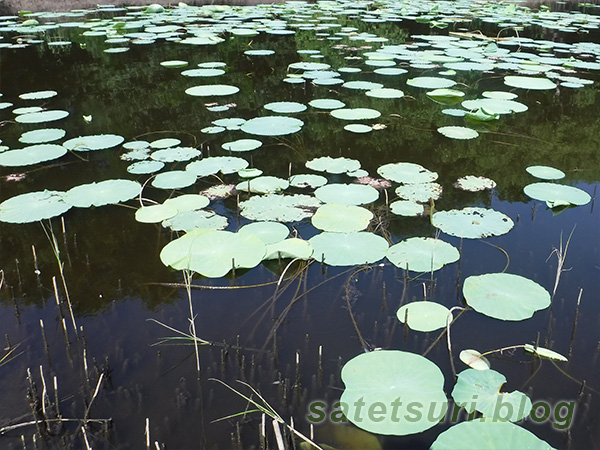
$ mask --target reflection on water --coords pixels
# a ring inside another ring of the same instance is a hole
[[[575,400],[579,402],[570,434],[556,431],[551,425],[523,424],[556,448],[591,448],[598,423],[598,307],[593,300],[599,289],[600,215],[593,203],[556,214],[523,195],[523,187],[533,180],[524,169],[533,164],[551,165],[567,172],[566,181],[594,195],[599,180],[597,86],[536,92],[519,90],[519,101],[529,106],[527,113],[506,116],[492,125],[480,124],[483,137],[469,142],[448,140],[435,132],[438,127],[457,124],[457,119],[439,113],[444,108],[404,82],[428,70],[409,68],[409,74],[394,79],[368,71],[344,74],[344,79],[380,82],[404,90],[405,98],[388,101],[349,93],[339,86],[293,85],[282,83],[289,65],[302,59],[297,50],[319,49],[333,67],[361,66],[359,46],[333,52],[330,40],[315,40],[313,31],[300,31],[293,35],[228,36],[219,46],[188,46],[166,41],[132,46],[126,54],[107,54],[103,37],[82,37],[79,30],[65,27],[47,32],[55,40],[70,40],[72,45],[0,49],[2,100],[18,104],[19,93],[53,88],[59,95],[41,102],[44,109],[66,109],[71,115],[59,123],[71,137],[107,133],[121,134],[127,140],[177,137],[183,145],[200,148],[206,156],[224,155],[221,144],[241,136],[232,130],[217,136],[199,132],[218,117],[256,117],[267,102],[283,101],[307,102],[318,97],[342,98],[349,106],[379,109],[385,130],[362,135],[344,132],[338,120],[325,113],[308,109],[301,134],[266,139],[262,149],[243,156],[267,174],[286,177],[289,172],[305,174],[304,162],[317,156],[343,156],[358,159],[370,174],[387,162],[410,161],[436,171],[445,192],[434,208],[441,210],[483,205],[504,212],[516,223],[510,234],[481,241],[442,236],[462,251],[461,262],[410,280],[390,263],[364,270],[297,264],[289,270],[297,276],[276,285],[287,261],[265,264],[220,280],[196,279],[192,297],[198,335],[212,344],[200,348],[201,378],[196,377],[194,347],[163,340],[189,330],[189,306],[181,274],[161,265],[158,252],[175,236],[158,226],[133,221],[135,204],[73,210],[50,222],[58,243],[73,312],[55,303],[53,280],[63,292],[56,257],[40,223],[0,226],[0,267],[5,277],[1,292],[0,327],[15,358],[0,365],[0,426],[34,420],[37,414],[57,415],[39,404],[29,409],[27,369],[42,392],[41,364],[51,399],[56,376],[61,417],[107,419],[91,424],[87,432],[94,448],[126,448],[144,446],[147,420],[151,442],[163,443],[169,448],[258,448],[261,416],[255,413],[212,423],[249,407],[243,399],[209,378],[215,377],[249,393],[236,379],[250,383],[285,418],[307,434],[306,410],[312,400],[334,403],[343,389],[339,368],[363,350],[349,315],[349,306],[368,347],[424,352],[439,335],[413,332],[399,325],[395,313],[400,303],[428,297],[449,307],[462,303],[461,282],[469,275],[502,271],[526,276],[552,291],[558,262],[552,252],[572,233],[564,271],[551,309],[539,312],[526,322],[502,322],[468,311],[452,327],[453,351],[472,347],[484,351],[533,341],[569,356],[569,363],[556,367],[546,359],[539,369],[522,353],[496,355],[491,364],[509,380],[503,391],[522,390],[535,400]],[[57,161],[28,168],[0,168],[0,201],[21,193],[44,189],[65,190],[77,185],[110,178],[131,178],[119,156],[123,149],[69,155]],[[202,82],[161,66],[160,62],[178,59],[190,62],[227,61],[227,71],[218,82],[239,87],[235,109],[221,113],[207,111],[204,100],[186,95],[184,90]],[[436,233],[427,217],[401,218],[388,213],[382,195],[373,210],[394,243],[410,236],[432,236]],[[473,71],[458,74],[461,89],[472,99],[485,90],[504,89],[501,75]],[[448,423],[414,437],[380,438],[383,448],[428,448]],[[470,174],[490,177],[498,183],[493,193],[467,193],[451,186],[458,177]],[[19,149],[18,137],[36,126],[13,123],[10,108],[2,110],[1,144]],[[65,441],[49,440],[53,448],[83,448],[77,421],[41,433],[60,434]],[[236,197],[211,203],[211,208],[229,218],[229,230],[236,230],[249,221],[238,215]],[[424,24],[382,26],[390,40],[399,44],[411,39],[409,35],[431,32]],[[444,339],[427,355],[446,373],[446,393],[454,386]],[[33,427],[13,429],[0,439],[5,447],[20,445],[21,433],[29,442]],[[148,186],[143,196],[160,202],[171,194]],[[348,17],[343,23],[373,33],[377,26]],[[293,226],[305,240],[317,232],[307,221]],[[243,56],[247,49],[273,49],[275,54],[268,57]],[[203,178],[182,192],[195,193],[215,183]],[[316,437],[325,443],[334,434],[328,427],[315,427]],[[223,182],[236,184],[238,175],[224,175]],[[6,177],[17,172],[26,175],[18,182]],[[332,181],[349,182],[344,176],[330,176]]]

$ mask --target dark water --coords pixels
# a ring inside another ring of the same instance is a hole
[[[534,341],[569,357],[569,363],[535,362],[519,350],[492,358],[493,368],[508,378],[503,391],[524,390],[534,401],[573,401],[577,405],[569,432],[528,422],[522,425],[556,448],[597,448],[600,399],[599,369],[600,213],[593,202],[555,215],[541,203],[528,199],[521,189],[533,180],[523,169],[534,164],[552,165],[568,173],[564,181],[594,195],[600,179],[598,85],[544,92],[522,91],[518,100],[530,107],[526,113],[506,117],[475,141],[451,141],[435,133],[436,128],[462,121],[439,113],[441,107],[404,82],[424,71],[410,68],[407,75],[391,80],[375,74],[344,74],[344,79],[376,80],[404,90],[407,97],[389,102],[346,94],[340,87],[294,86],[281,82],[288,64],[301,60],[298,49],[321,49],[338,68],[345,61],[307,31],[288,36],[231,37],[218,46],[200,47],[167,42],[132,46],[127,54],[104,54],[103,38],[84,38],[63,30],[66,38],[87,43],[60,48],[37,45],[20,49],[0,49],[1,99],[18,104],[19,93],[53,88],[60,95],[42,102],[46,109],[67,109],[71,115],[57,125],[68,130],[67,137],[107,133],[121,134],[126,140],[177,137],[186,145],[201,147],[205,156],[226,154],[219,146],[238,135],[204,135],[199,131],[218,117],[254,117],[261,106],[271,101],[308,101],[317,97],[341,96],[350,106],[379,108],[386,132],[357,135],[344,132],[335,118],[309,110],[300,116],[306,122],[303,131],[284,142],[267,138],[265,147],[246,158],[267,174],[286,177],[291,162],[292,173],[305,173],[304,162],[320,155],[356,157],[372,175],[381,164],[407,160],[439,172],[445,195],[435,204],[438,210],[480,205],[501,211],[515,220],[515,228],[505,236],[463,241],[443,234],[443,239],[462,249],[461,262],[408,281],[403,271],[390,264],[370,269],[325,267],[316,262],[276,290],[281,267],[276,261],[221,280],[195,279],[197,286],[227,289],[192,289],[197,334],[215,345],[200,348],[201,373],[198,379],[193,346],[157,344],[176,333],[152,321],[187,332],[190,312],[185,290],[172,284],[184,282],[181,274],[162,266],[157,254],[173,235],[159,226],[135,222],[134,209],[117,206],[73,210],[50,222],[58,240],[79,337],[75,336],[70,316],[65,317],[68,334],[66,341],[55,302],[52,277],[61,285],[57,264],[41,224],[0,225],[0,266],[6,276],[1,291],[0,329],[9,347],[19,344],[14,359],[0,366],[0,427],[33,420],[27,396],[27,369],[40,392],[42,388],[41,365],[51,397],[56,376],[62,417],[82,420],[102,373],[103,382],[89,410],[89,419],[110,419],[110,425],[92,424],[85,433],[93,448],[143,448],[146,444],[145,428],[148,420],[151,440],[170,448],[259,448],[260,413],[212,422],[250,408],[244,400],[210,378],[217,378],[250,394],[237,380],[249,382],[289,422],[308,435],[307,404],[318,399],[332,404],[341,394],[340,366],[364,350],[349,315],[348,305],[368,346],[423,353],[439,334],[405,331],[395,317],[398,305],[409,300],[434,299],[449,307],[462,304],[461,281],[471,275],[504,270],[528,277],[552,292],[558,261],[552,251],[571,234],[565,266],[552,306],[524,322],[502,322],[468,310],[452,327],[452,350],[475,348],[482,351]],[[22,169],[26,177],[17,183],[3,177],[20,170],[0,167],[0,201],[21,193],[44,189],[62,190],[99,179],[129,177],[118,148],[84,155],[85,161],[70,153],[58,161]],[[191,66],[204,61],[227,61],[227,73],[218,82],[240,86],[236,108],[226,113],[208,113],[201,99],[187,96],[184,89],[203,82],[160,67],[161,60],[187,59]],[[435,235],[428,218],[403,218],[386,213],[383,196],[375,206],[394,242],[413,236]],[[47,448],[85,448],[79,422],[68,422],[46,436]],[[428,448],[448,423],[413,437],[378,437],[384,448]],[[471,99],[484,90],[503,89],[501,75],[460,73],[459,78]],[[491,193],[465,193],[451,187],[455,179],[469,173],[493,178],[499,186]],[[3,144],[17,148],[20,133],[36,127],[14,123],[9,109],[1,110]],[[454,384],[444,338],[426,355],[445,372],[447,394]],[[21,448],[21,434],[32,449],[35,426],[26,426],[0,436],[0,448]],[[404,22],[385,31],[396,44],[429,31],[429,27]],[[235,198],[210,204],[214,210],[228,217],[232,232],[249,221],[238,215]],[[277,52],[267,60],[242,56],[247,48],[269,48]],[[293,225],[304,239],[317,231],[307,221]],[[319,442],[332,441],[331,427],[315,427]],[[169,193],[148,187],[143,195],[161,202]],[[347,23],[373,33],[377,26],[349,19]],[[201,180],[183,193],[197,192],[214,182]],[[93,115],[92,123],[84,123],[81,115]],[[577,299],[583,289],[576,325]],[[39,321],[44,321],[46,347]],[[455,357],[458,371],[466,367]],[[232,174],[223,181],[237,182]]]

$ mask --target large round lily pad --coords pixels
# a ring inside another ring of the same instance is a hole
[[[289,234],[289,230],[287,226],[281,223],[275,222],[255,222],[242,226],[237,233],[249,233],[259,238],[267,245],[276,243],[284,240]]]
[[[44,111],[18,115],[15,119],[16,122],[23,123],[41,123],[59,120],[64,118],[69,115],[69,111],[59,110],[48,110]]]
[[[0,203],[0,221],[12,223],[25,223],[34,222],[59,216],[70,209],[72,205],[64,201],[64,192],[44,190],[44,191],[26,193],[12,197]]]
[[[352,232],[361,231],[367,228],[373,216],[371,212],[365,208],[357,206],[344,204],[327,203],[318,209],[311,219],[313,225],[317,228],[321,230],[333,232]]]
[[[95,207],[127,201],[139,195],[141,191],[142,187],[138,182],[132,180],[120,179],[112,179],[99,182],[95,182],[74,187],[67,191],[64,196],[64,201],[74,206],[82,208]]]
[[[299,119],[283,116],[265,116],[251,119],[247,121],[241,126],[241,130],[249,134],[264,136],[280,136],[294,133],[301,130],[304,122]]]
[[[440,127],[437,131],[441,134],[451,139],[466,140],[477,138],[480,135],[477,131],[470,128],[459,126],[447,126],[445,127]]]
[[[413,183],[422,183],[433,182],[438,178],[438,174],[429,170],[418,164],[403,162],[398,163],[391,163],[380,166],[377,170],[378,174],[385,178],[395,182],[408,184]]]
[[[534,177],[546,180],[556,180],[561,179],[565,177],[565,173],[558,169],[549,166],[537,165],[526,167],[526,171]]]
[[[125,140],[122,136],[111,134],[98,135],[82,136],[70,139],[63,143],[63,146],[69,150],[78,151],[93,151],[111,148],[121,144]]]
[[[523,188],[525,194],[534,199],[547,202],[550,207],[572,205],[585,205],[591,201],[591,196],[586,192],[581,189],[572,186],[562,185],[554,183],[542,182],[529,184]]]
[[[23,148],[23,149],[10,150],[0,153],[0,166],[11,166],[11,167],[32,165],[35,164],[56,159],[67,153],[67,149],[60,145],[54,144],[38,144]]]
[[[363,120],[372,119],[380,117],[381,113],[376,110],[368,108],[341,108],[339,109],[333,109],[330,113],[333,117],[344,120]]]
[[[439,239],[417,237],[413,237],[405,240],[390,247],[387,252],[386,256],[388,260],[398,267],[418,272],[428,272],[437,270],[441,268],[445,265],[456,261],[460,258],[460,253],[455,247],[448,243]]]
[[[437,425],[447,411],[447,400],[443,390],[444,380],[442,372],[434,363],[419,355],[407,352],[394,350],[382,350],[360,354],[345,364],[342,369],[341,376],[346,388],[340,399],[342,409],[348,420],[358,427],[373,433],[389,435],[405,435],[418,433]]]
[[[384,257],[389,245],[385,239],[372,233],[360,231],[362,232],[342,233],[324,232],[313,237],[309,241],[314,250],[313,255],[314,258],[327,264],[335,266],[350,266],[364,264],[370,264],[380,260]]]
[[[432,215],[432,224],[447,234],[458,237],[475,239],[505,234],[513,228],[514,222],[507,216],[500,212],[490,209],[475,207],[468,207],[461,210],[438,211]]]
[[[300,194],[296,195],[268,194],[263,196],[255,196],[246,201],[240,202],[241,215],[249,219],[254,220],[274,221],[283,222],[295,222],[312,216],[314,212],[322,203],[317,199],[312,196]]]
[[[325,172],[333,174],[338,174],[352,172],[360,169],[361,165],[358,160],[342,157],[334,158],[328,157],[321,157],[305,162],[306,167],[312,170]]]
[[[431,89],[436,89],[449,88],[455,85],[456,83],[455,81],[447,78],[437,77],[418,77],[407,80],[407,85],[420,88]]]
[[[187,187],[193,185],[196,181],[196,175],[190,171],[184,170],[172,170],[174,171],[163,172],[157,175],[152,181],[152,186],[161,189],[178,189]]]
[[[245,159],[237,157],[223,156],[218,156],[214,157],[210,157],[197,161],[192,162],[186,166],[186,171],[194,174],[199,177],[202,177],[218,173],[229,174],[247,168],[249,164]]]
[[[371,203],[377,200],[379,196],[379,192],[374,188],[368,185],[354,184],[348,184],[334,183],[322,186],[315,190],[315,196],[324,203],[333,203],[351,205],[358,205]]]
[[[246,180],[241,182],[236,185],[236,189],[239,191],[244,191],[248,192],[265,194],[272,193],[278,193],[288,188],[289,184],[288,180],[272,176],[260,176],[255,178]]]
[[[520,321],[531,317],[537,311],[547,308],[551,302],[551,297],[547,290],[533,281],[518,275],[503,273],[490,273],[477,276],[471,276],[466,279],[463,286],[463,294],[468,305],[477,311],[487,316],[503,320]]]
[[[415,301],[402,306],[397,312],[397,318],[403,324],[407,318],[407,326],[413,330],[424,332],[429,332],[444,328],[446,327],[450,312],[448,308],[438,303],[429,301]]]
[[[547,78],[534,77],[524,76],[506,76],[504,79],[504,83],[509,86],[514,87],[526,89],[537,90],[550,90],[556,88],[556,84]]]
[[[240,90],[237,86],[215,84],[217,85],[200,85],[196,86],[186,89],[185,93],[192,96],[206,97],[213,96],[222,96],[231,95],[236,93]]]

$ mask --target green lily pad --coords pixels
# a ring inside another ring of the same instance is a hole
[[[350,89],[361,90],[365,90],[365,91],[383,88],[383,84],[374,82],[364,81],[349,81],[344,83],[343,82],[343,87]]]
[[[138,161],[128,166],[126,170],[132,174],[148,174],[158,172],[166,165],[162,162],[158,161]]]
[[[538,165],[534,166],[530,166],[525,169],[528,173],[537,178],[548,180],[556,180],[561,179],[565,177],[565,173],[558,169],[547,166]]]
[[[422,215],[424,214],[424,205],[411,201],[402,200],[398,200],[390,204],[390,211],[394,214],[402,216],[411,217]]]
[[[447,411],[447,401],[443,390],[444,380],[442,372],[434,363],[419,355],[407,352],[394,350],[381,350],[361,354],[348,361],[342,368],[341,376],[346,388],[340,399],[342,409],[348,420],[358,427],[373,433],[388,435],[406,435],[418,433],[437,425]],[[418,414],[410,409],[410,405],[420,405]],[[358,405],[363,407],[362,415]],[[434,413],[424,414],[433,409]]]
[[[154,149],[166,149],[172,147],[178,146],[182,141],[176,138],[162,138],[153,141],[149,143],[149,146]]]
[[[266,254],[263,260],[269,260],[281,258],[285,259],[288,258],[297,258],[307,260],[313,255],[313,249],[309,242],[298,238],[289,238],[266,246]]]
[[[382,166],[377,169],[377,173],[381,176],[395,182],[408,184],[415,183],[422,183],[433,182],[438,178],[438,174],[436,172],[432,172],[420,165],[412,163],[390,163]]]
[[[396,99],[404,97],[404,92],[398,89],[390,88],[380,88],[367,91],[365,94],[370,97],[386,99]]]
[[[477,311],[487,316],[503,320],[519,321],[532,317],[534,312],[547,308],[551,302],[550,294],[543,287],[531,280],[518,275],[503,273],[491,273],[477,276],[471,276],[466,279],[463,286],[463,294],[468,305]]]
[[[150,158],[157,161],[164,162],[188,161],[201,155],[201,151],[195,148],[191,147],[173,147],[159,150],[151,153]]]
[[[174,207],[162,204],[156,204],[158,205],[145,206],[140,208],[136,211],[135,216],[136,221],[143,223],[158,223],[175,216],[179,211]]]
[[[340,108],[340,109],[331,110],[330,114],[334,117],[343,120],[365,120],[372,119],[380,117],[381,113],[377,110],[366,108]]]
[[[163,221],[161,225],[165,228],[169,228],[174,231],[208,230],[220,230],[225,228],[228,226],[228,222],[227,218],[211,211],[199,210],[187,210],[183,211],[180,211],[175,215]]]
[[[467,365],[472,368],[478,370],[489,370],[491,366],[490,362],[487,358],[477,351],[472,349],[468,349],[466,350],[462,350],[459,355],[459,359]]]
[[[47,99],[55,96],[59,94],[55,91],[51,90],[45,90],[43,91],[39,91],[24,93],[19,95],[19,99],[20,98],[24,100],[36,100]]]
[[[432,182],[433,183],[417,183],[401,185],[394,191],[399,198],[413,202],[424,203],[429,203],[431,199],[438,200],[442,192],[442,187],[440,184]]]
[[[547,202],[547,204],[551,207],[570,205],[575,205],[579,206],[587,204],[591,201],[591,196],[586,192],[581,189],[572,186],[562,185],[554,183],[542,182],[537,182],[525,186],[523,190],[525,194],[534,199]]]
[[[345,126],[344,125],[344,129],[351,132],[356,133],[362,134],[371,132],[373,129],[372,127],[367,125],[361,124],[349,124]]]
[[[320,109],[330,110],[343,108],[347,105],[341,101],[336,99],[331,99],[324,98],[320,99],[315,99],[309,102],[310,106],[315,108]]]
[[[458,99],[464,97],[464,92],[454,89],[436,89],[427,92],[426,95],[435,99]]]
[[[460,177],[456,182],[454,186],[459,189],[471,192],[475,192],[482,191],[486,189],[492,189],[496,187],[496,183],[492,180],[488,178],[469,175],[464,177]]]
[[[417,237],[413,237],[405,240],[390,247],[387,252],[386,256],[388,260],[398,267],[417,272],[431,272],[441,268],[445,265],[459,260],[460,254],[456,248],[450,244],[439,239]]]
[[[466,100],[461,103],[462,107],[471,111],[476,111],[482,109],[487,115],[504,114],[508,114],[524,112],[528,110],[527,106],[519,102],[512,100],[489,98],[482,98],[484,99]]]
[[[262,142],[258,140],[254,139],[242,139],[222,144],[222,148],[225,150],[235,152],[242,152],[254,150],[262,146]]]
[[[446,327],[448,318],[450,314],[450,310],[446,307],[438,303],[429,301],[415,301],[402,306],[397,312],[397,317],[400,322],[405,324],[405,319],[408,318],[408,327],[414,331],[429,332],[444,328]],[[450,321],[453,319],[450,315]]]
[[[232,95],[240,91],[239,87],[228,85],[223,85],[217,84],[215,85],[200,85],[192,87],[186,89],[185,93],[192,96],[206,97],[213,96],[223,96]]]
[[[305,166],[312,170],[334,174],[339,174],[353,172],[360,169],[361,165],[358,160],[342,157],[334,158],[328,157],[320,157],[306,162]]]
[[[344,232],[342,233],[361,231],[367,228],[373,216],[370,211],[362,207],[352,205],[329,203],[319,207],[311,219],[312,224],[317,228],[324,231],[335,232]]]
[[[317,188],[324,185],[328,182],[327,178],[319,175],[313,174],[300,174],[298,175],[293,175],[289,180],[290,186],[298,188]]]
[[[258,238],[250,234],[242,234],[223,231],[212,231],[207,233],[200,231],[192,231],[166,245],[160,253],[160,260],[166,265],[178,270],[188,269],[204,276],[212,278],[219,278],[225,275],[233,268],[251,268],[257,266],[262,260],[266,250],[264,243]]]
[[[472,129],[466,127],[458,126],[447,126],[445,127],[441,127],[437,129],[439,133],[449,138],[454,139],[465,140],[477,138],[480,134],[478,132]]]
[[[236,190],[241,191],[264,194],[281,192],[289,187],[289,181],[281,178],[270,176],[261,176],[255,178],[243,181],[236,185]]]
[[[566,357],[552,350],[546,348],[540,347],[536,347],[530,344],[525,344],[524,348],[525,352],[532,353],[536,354],[537,356],[549,359],[559,360],[560,361],[567,362],[568,360]]]
[[[459,448],[463,450],[491,450],[504,449],[551,450],[555,449],[529,431],[510,422],[496,420],[488,418],[482,418],[456,424],[440,434],[431,446],[431,450],[454,450]]]
[[[64,118],[69,115],[69,111],[59,110],[48,110],[44,111],[33,113],[18,115],[15,119],[16,122],[21,123],[41,123],[59,120]]]
[[[293,102],[273,102],[264,105],[264,108],[270,111],[277,113],[281,113],[285,114],[292,113],[297,113],[305,111],[307,108],[307,106],[301,103]]]
[[[450,88],[456,84],[455,81],[447,78],[435,77],[415,77],[417,78],[408,79],[406,83],[410,86],[415,87],[427,89],[441,89]]]
[[[125,140],[122,136],[111,134],[98,135],[82,136],[70,139],[63,143],[63,146],[69,150],[78,151],[92,151],[108,149],[119,145]]]
[[[194,174],[199,177],[203,177],[220,172],[224,174],[229,174],[237,172],[248,167],[249,163],[243,158],[227,156],[219,156],[215,157],[210,157],[190,163],[186,166],[186,171]]]
[[[368,185],[352,184],[327,184],[315,190],[314,196],[324,203],[332,203],[350,205],[358,205],[371,203],[375,201],[379,198],[379,192],[374,188]]]
[[[73,206],[64,201],[64,192],[45,190],[44,191],[25,193],[10,198],[0,203],[0,221],[11,223],[26,223],[39,221],[59,216],[69,210]]]
[[[289,230],[287,226],[281,223],[275,222],[255,222],[242,226],[237,233],[249,233],[259,238],[265,245],[272,244],[282,241],[289,235]]]
[[[20,142],[28,144],[32,144],[45,143],[55,141],[61,139],[65,136],[66,132],[65,130],[56,128],[46,128],[42,129],[34,130],[23,133],[19,139]]]
[[[383,258],[389,246],[386,240],[380,236],[368,232],[360,231],[362,232],[344,233],[340,233],[324,232],[312,237],[309,241],[314,250],[313,257],[318,260],[333,266],[349,266],[375,263]]]
[[[188,66],[189,63],[187,61],[179,60],[168,60],[166,61],[161,61],[160,65],[167,68],[182,68]]]
[[[433,214],[431,220],[433,225],[449,235],[465,238],[475,239],[505,234],[513,228],[514,222],[507,216],[500,212],[490,209],[474,207],[468,207],[461,210],[438,211]]]
[[[142,187],[138,182],[132,180],[120,179],[111,179],[103,181],[80,185],[72,188],[65,193],[63,198],[65,202],[73,206],[83,208],[96,207],[123,202],[136,197],[140,194]]]
[[[476,410],[486,417],[501,421],[517,422],[528,416],[532,407],[532,402],[524,393],[517,391],[509,393],[499,393],[500,388],[507,381],[503,374],[493,370],[478,370],[470,368],[459,373],[456,384],[451,392],[457,406],[464,407],[469,414]]]
[[[258,220],[284,222],[296,222],[312,216],[314,212],[322,203],[312,196],[300,194],[295,195],[268,194],[263,196],[255,196],[245,201],[239,203],[241,215],[251,220]]]
[[[161,189],[181,189],[193,185],[196,181],[196,175],[190,171],[184,170],[174,170],[172,171],[164,172],[157,175],[152,181],[152,186]]]
[[[60,145],[54,144],[37,144],[20,149],[4,151],[0,153],[0,166],[11,166],[11,167],[31,165],[60,158],[67,153],[67,149]]]
[[[514,87],[526,89],[537,90],[550,90],[556,88],[556,84],[547,78],[534,77],[522,76],[505,76],[504,79],[504,83],[509,86]]]
[[[166,200],[163,204],[167,206],[176,208],[178,212],[190,211],[204,208],[209,205],[210,201],[207,197],[201,195],[193,194],[184,194]]]
[[[279,136],[291,134],[301,130],[304,122],[295,118],[283,116],[265,116],[251,119],[247,121],[241,126],[241,130],[249,134],[264,136]]]
[[[245,179],[250,178],[254,178],[259,176],[263,174],[263,171],[259,169],[255,168],[250,168],[246,169],[242,169],[238,171],[237,172],[237,173],[240,177]]]

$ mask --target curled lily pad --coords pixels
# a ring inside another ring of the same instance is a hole
[[[318,208],[316,212],[311,219],[313,225],[320,230],[332,232],[353,232],[365,230],[373,217],[373,213],[362,207],[352,205],[328,203]]]
[[[359,354],[342,367],[341,377],[346,387],[340,399],[341,407],[346,418],[358,427],[373,433],[389,435],[405,435],[418,433],[437,425],[447,411],[447,400],[443,390],[444,378],[438,366],[422,356],[408,352],[393,350],[382,350]],[[418,405],[422,407],[416,415],[410,405]],[[365,414],[365,411],[377,411],[379,414]],[[362,413],[358,409],[364,406]],[[425,410],[431,413],[424,414]]]
[[[224,276],[233,268],[252,268],[259,264],[262,260],[266,250],[265,245],[260,239],[250,234],[243,234],[220,231],[205,232],[201,231],[192,231],[166,245],[160,253],[160,259],[166,265],[178,270],[187,269],[207,277],[216,278]]]
[[[384,256],[389,246],[386,240],[380,236],[362,231],[361,232],[343,233],[324,232],[312,237],[309,241],[314,250],[313,257],[318,260],[333,266],[350,266],[362,264],[370,264],[381,260]]]
[[[295,118],[283,116],[265,116],[251,119],[247,121],[241,126],[241,130],[249,134],[264,136],[280,136],[294,133],[301,130],[304,122]]]
[[[551,207],[571,205],[585,205],[591,201],[591,196],[586,192],[581,189],[572,186],[562,185],[554,183],[542,182],[530,184],[524,187],[524,193],[530,197],[537,200],[544,201]]]
[[[289,238],[276,243],[267,245],[266,250],[265,260],[268,260],[282,258],[297,258],[307,260],[313,255],[313,249],[309,242],[298,238]]]
[[[454,186],[459,189],[471,192],[475,192],[482,191],[486,189],[492,189],[496,187],[496,183],[492,180],[488,178],[469,175],[464,177],[460,177],[456,182]]]
[[[544,309],[550,305],[551,299],[550,295],[543,287],[531,280],[518,275],[503,273],[492,273],[476,276],[471,276],[466,279],[463,286],[463,294],[468,305],[477,311],[487,316],[503,320],[519,321],[530,318],[536,311]]]
[[[413,183],[422,183],[433,182],[438,178],[438,174],[427,169],[420,165],[412,163],[390,163],[382,166],[377,169],[378,174],[385,178],[395,182],[408,184]]]
[[[336,184],[327,184],[315,190],[315,196],[324,203],[333,203],[351,205],[357,205],[371,203],[375,201],[379,198],[379,192],[374,188],[368,185],[334,183]]]
[[[532,407],[532,402],[524,393],[517,391],[509,393],[499,393],[500,388],[507,381],[503,374],[493,370],[478,370],[470,368],[459,373],[456,384],[452,392],[456,405],[463,407],[470,413],[476,410],[486,417],[501,421],[517,422],[528,416]]]
[[[454,139],[464,140],[473,139],[479,136],[478,132],[472,129],[466,127],[456,126],[447,126],[445,127],[440,127],[437,131],[441,134],[449,138]]]
[[[529,431],[511,422],[494,420],[493,418],[483,418],[459,423],[452,426],[438,436],[431,446],[431,450],[451,450],[459,448],[466,450],[494,450],[502,448],[519,448],[531,450],[553,450],[555,449]]]
[[[4,151],[0,153],[0,166],[24,166],[36,164],[42,162],[53,160],[59,158],[67,153],[67,149],[60,145],[54,144],[37,144],[20,149]]]
[[[407,326],[413,330],[424,332],[429,332],[444,328],[446,327],[448,318],[452,319],[448,308],[438,303],[429,301],[415,301],[402,306],[397,312],[397,318],[402,324],[408,318]]]
[[[111,179],[99,182],[95,182],[74,187],[67,191],[64,195],[64,201],[73,206],[82,208],[95,207],[117,203],[129,200],[139,195],[141,191],[142,187],[138,182],[132,180],[120,179]]]
[[[294,195],[269,194],[262,196],[255,196],[246,201],[240,202],[241,215],[252,220],[259,220],[285,222],[295,222],[312,216],[314,212],[322,203],[312,196],[299,194]]]
[[[413,237],[405,240],[390,247],[387,252],[386,256],[388,260],[398,267],[418,272],[429,272],[437,270],[441,268],[445,265],[457,261],[461,255],[456,248],[450,244],[439,239],[417,237]]]
[[[461,210],[440,211],[436,212],[432,216],[432,224],[437,228],[450,235],[465,238],[469,238],[474,239],[505,234],[513,228],[514,222],[507,216],[500,212],[490,209],[474,207],[468,207]]]
[[[530,166],[526,168],[526,171],[534,177],[546,180],[556,180],[561,179],[565,177],[565,173],[558,169],[547,166],[538,165],[534,166]]]
[[[540,347],[536,347],[530,344],[525,344],[524,350],[529,353],[533,353],[540,357],[557,360],[565,362],[569,360],[566,357],[552,350],[546,348]]]
[[[471,349],[462,350],[459,355],[459,359],[466,364],[472,368],[478,370],[486,370],[490,369],[490,362],[482,354],[475,350]]]
[[[64,201],[64,192],[45,190],[43,191],[26,193],[12,197],[0,203],[0,221],[11,223],[26,223],[39,221],[61,215],[70,209],[72,205]]]
[[[63,146],[69,150],[78,151],[93,151],[111,148],[121,144],[125,140],[122,136],[111,134],[98,135],[82,136],[70,139],[63,143]]]
[[[307,168],[317,171],[325,172],[333,174],[338,174],[356,171],[361,168],[360,161],[343,157],[334,158],[328,157],[320,157],[309,161],[305,164]]]

